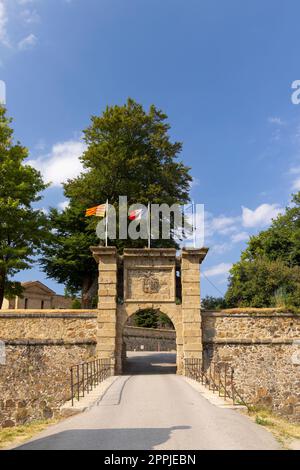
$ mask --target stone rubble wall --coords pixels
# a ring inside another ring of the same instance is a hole
[[[137,327],[133,327],[125,326],[123,334],[123,339],[125,343],[127,351],[176,351],[176,334],[175,330],[159,329],[154,329]]]
[[[203,330],[203,341],[205,342],[222,340],[227,341],[245,340],[250,341],[272,341],[294,339],[300,339],[300,315],[280,313],[243,313],[235,314],[223,312],[213,313],[215,312],[202,312]]]
[[[93,359],[96,355],[97,331],[97,315],[92,311],[36,311],[0,312],[0,340],[5,343],[5,364],[0,364],[0,427],[9,427],[19,424],[24,424],[34,419],[48,419],[58,415],[61,405],[70,398],[70,367],[75,364]]]
[[[98,322],[97,311],[61,311],[47,310],[39,311],[1,311],[0,316],[0,341],[4,341],[6,358],[5,365],[0,365],[0,427],[9,427],[18,424],[24,424],[34,419],[47,419],[58,415],[61,405],[70,398],[70,366],[93,359],[97,356]],[[147,330],[143,328],[127,327],[125,331],[125,340],[128,344],[128,350],[139,349],[138,345],[145,344],[145,350],[157,350],[158,341],[163,350],[176,350],[176,331],[156,330]]]
[[[26,423],[35,419],[48,419],[58,416],[61,405],[70,399],[70,366],[93,358],[95,353],[95,346],[86,344],[78,345],[74,344],[48,345],[36,345],[32,343],[27,345],[20,345],[10,344],[6,346],[6,365],[0,365],[0,427],[10,427]]]
[[[49,310],[37,311],[19,310],[8,312],[0,311],[0,340],[22,340],[20,341],[31,340],[69,341],[71,342],[82,341],[97,342],[97,316],[95,311],[69,310]]]
[[[72,308],[72,304],[74,303],[74,300],[70,298],[63,296],[65,295],[61,295],[55,294],[57,295],[53,295],[51,299],[51,307],[54,309],[68,309]]]
[[[32,419],[48,418],[57,415],[60,407],[70,396],[70,366],[94,358],[105,347],[110,356],[114,354],[115,336],[115,327],[112,323],[110,331],[103,331],[108,328],[106,322],[113,313],[113,324],[116,320],[115,311],[109,303],[105,309],[86,311],[80,310],[0,311],[0,341],[5,341],[6,363],[0,366],[0,427],[26,423]],[[230,364],[235,370],[235,383],[239,391],[246,400],[252,403],[269,407],[273,410],[295,421],[300,421],[300,315],[261,311],[243,313],[209,312],[202,312],[200,321],[202,332],[204,367],[208,368],[212,361]],[[142,343],[148,350],[157,350],[159,341],[161,350],[172,347],[175,342],[176,331],[156,330],[148,330],[125,326],[124,338],[128,345],[128,350],[139,349]],[[189,318],[193,320],[201,313],[196,308],[190,313],[190,305],[184,313],[184,331],[187,331]],[[111,334],[111,343],[107,341],[108,333]],[[175,322],[178,336],[180,326]],[[177,340],[177,353],[181,351]]]
[[[241,313],[237,314],[202,312],[204,355],[204,367],[208,368],[212,362],[230,364],[234,369],[234,380],[239,392],[248,403],[269,408],[278,413],[294,421],[300,422],[300,316],[293,314],[267,313]]]

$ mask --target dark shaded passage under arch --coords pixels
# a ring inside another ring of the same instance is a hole
[[[159,309],[148,308],[137,311],[129,317],[123,328],[123,338],[122,371],[123,375],[158,374],[176,374],[177,369],[176,360],[176,331],[173,323],[169,316]]]
[[[127,375],[154,374],[152,375],[161,374],[176,374],[177,367],[176,364],[176,353],[168,352],[127,352],[127,357],[123,365],[123,374]]]

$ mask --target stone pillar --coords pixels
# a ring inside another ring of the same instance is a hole
[[[204,259],[208,250],[203,248],[204,249],[186,249],[182,250],[181,272],[182,288],[182,313],[183,335],[183,350],[185,359],[194,358],[202,359],[202,341],[201,318],[200,305],[201,307],[200,288],[200,265]]]
[[[98,307],[98,321],[97,344],[97,356],[100,358],[108,358],[112,359],[114,371],[115,373],[115,364],[116,360],[115,353],[116,349],[117,321],[117,252],[115,247],[103,247],[90,247],[93,255],[99,266]]]

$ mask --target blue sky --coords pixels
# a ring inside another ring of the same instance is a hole
[[[7,105],[9,113],[14,119],[15,137],[30,149],[30,159],[54,185],[45,192],[41,207],[62,206],[65,201],[60,184],[64,179],[77,175],[80,170],[78,158],[83,149],[80,132],[89,125],[90,114],[100,114],[106,105],[121,104],[130,96],[147,107],[153,103],[168,113],[172,138],[184,142],[182,158],[191,167],[194,180],[192,196],[199,203],[204,203],[206,212],[206,243],[211,249],[202,269],[216,288],[203,279],[202,294],[217,295],[226,291],[227,273],[232,263],[238,260],[249,236],[268,226],[272,217],[288,204],[292,192],[300,189],[300,107],[291,103],[292,82],[300,78],[299,39],[300,2],[293,0],[254,0],[250,2],[233,0],[0,0],[0,79],[5,81],[7,88]],[[18,275],[19,280],[39,279],[44,282],[46,277],[35,268]],[[51,280],[45,280],[49,286],[62,293],[63,288]]]

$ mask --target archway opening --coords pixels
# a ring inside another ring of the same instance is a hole
[[[123,329],[123,339],[122,366],[123,374],[129,375],[150,374],[176,374],[177,367],[176,364],[176,330],[170,318],[164,313],[159,310],[148,308],[138,311],[129,317]]]

